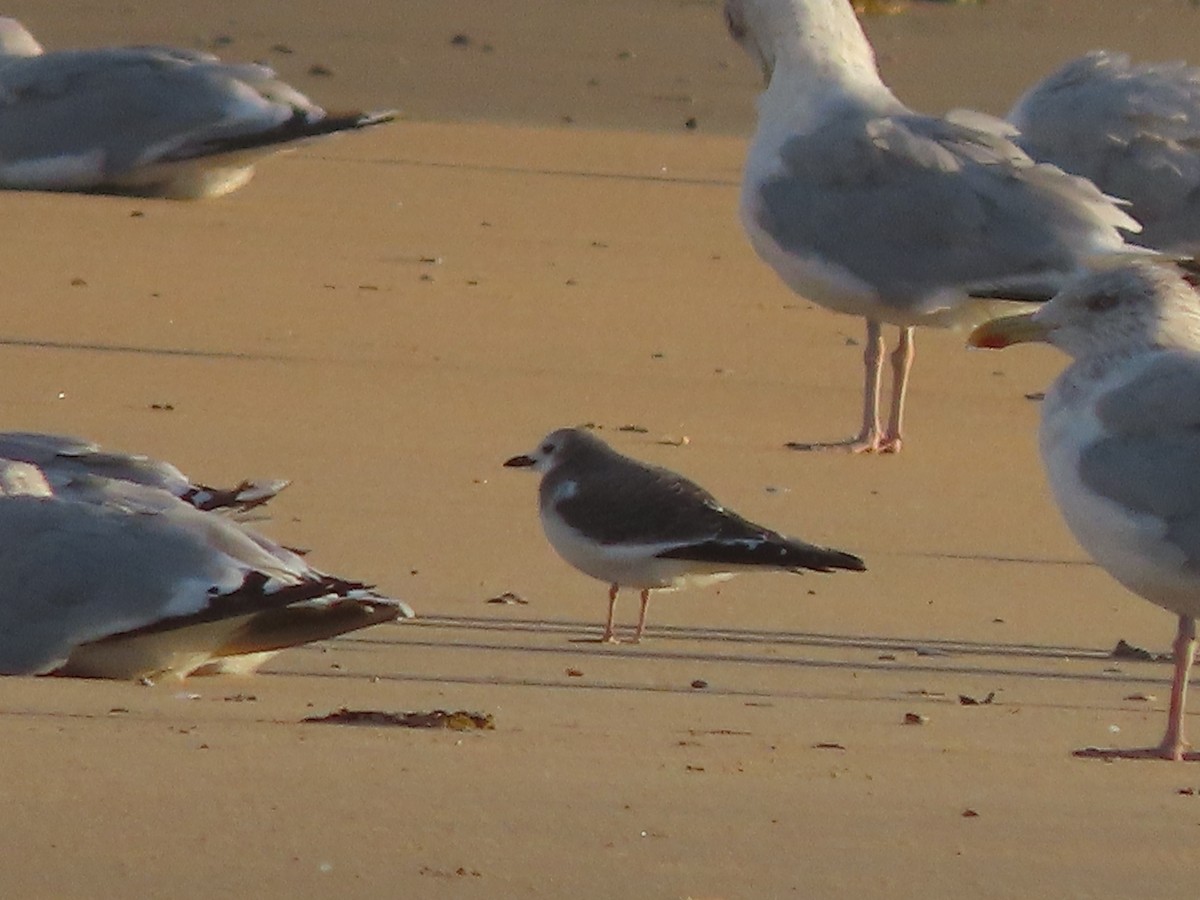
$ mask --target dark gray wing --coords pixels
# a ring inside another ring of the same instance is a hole
[[[602,463],[585,471],[568,465],[553,473],[558,477],[543,479],[543,488],[567,524],[601,543],[613,545],[628,544],[671,545],[656,555],[663,557],[738,566],[761,565],[792,569],[829,570],[833,568],[864,569],[861,558],[797,541],[754,523],[723,507],[709,492],[683,476],[663,468],[645,465],[609,451]],[[572,488],[561,490],[569,482]]]
[[[709,492],[682,476],[662,468],[645,465],[610,451],[598,466],[592,456],[579,460],[579,465],[564,465],[545,476],[540,487],[544,502],[553,502],[565,523],[604,544],[653,543],[698,540],[715,537],[728,527],[730,516]]]
[[[868,283],[893,304],[912,303],[946,288],[1001,294],[1006,284],[1018,284],[1073,271],[1084,256],[1123,243],[1115,228],[1137,229],[1137,225],[1090,184],[1050,166],[1036,165],[1006,135],[1002,122],[990,131],[982,127],[987,117],[975,116],[970,125],[946,119],[909,114],[878,117],[850,109],[810,134],[794,136],[781,149],[783,172],[760,185],[759,225],[785,249],[823,256]]]

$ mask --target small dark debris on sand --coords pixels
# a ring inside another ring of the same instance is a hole
[[[425,728],[443,728],[456,731],[479,730],[495,730],[494,717],[490,714],[460,710],[456,711],[436,710],[425,712],[390,712],[375,710],[354,710],[343,707],[336,711],[322,716],[305,717],[301,722],[308,723],[388,727]]]
[[[1130,644],[1123,639],[1119,639],[1115,647],[1110,653],[1110,658],[1143,661],[1172,661],[1169,654],[1156,654],[1144,649]]]
[[[968,706],[989,705],[993,703],[996,693],[994,690],[981,699],[976,698],[963,694],[958,695],[959,705]]]
[[[484,601],[489,604],[506,605],[528,605],[529,601],[525,599],[515,592],[511,591],[506,591],[498,595],[490,598]]]

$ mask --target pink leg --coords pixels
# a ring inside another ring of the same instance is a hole
[[[879,452],[888,453],[896,453],[901,449],[903,416],[908,384],[908,379],[915,353],[914,327],[900,327],[898,344],[891,357],[893,374],[892,391],[892,398],[887,431],[878,447]]]
[[[617,643],[619,642],[615,636],[614,629],[614,624],[615,608],[620,584],[614,583],[610,585],[609,594],[609,601],[607,618],[604,633],[600,642],[609,643]]]
[[[1174,670],[1167,729],[1161,743],[1156,747],[1127,750],[1094,748],[1087,748],[1074,752],[1077,757],[1112,759],[1162,759],[1174,761],[1191,761],[1200,760],[1200,753],[1186,751],[1188,746],[1184,736],[1184,721],[1187,685],[1197,644],[1195,618],[1188,616],[1180,616],[1174,648]]]
[[[862,427],[858,436],[849,442],[848,449],[852,452],[873,452],[878,449],[880,440],[880,427],[879,404],[881,388],[882,362],[885,351],[881,325],[877,320],[866,319],[866,345],[864,351],[864,365],[865,373]]]
[[[639,618],[635,635],[632,643],[640,643],[644,630],[647,618],[649,596],[650,592],[649,589],[642,589],[640,597],[641,602]]]

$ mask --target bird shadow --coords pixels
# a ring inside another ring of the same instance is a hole
[[[722,668],[732,675],[752,667],[801,672],[819,670],[877,674],[910,680],[915,675],[961,676],[1065,682],[1146,685],[1162,683],[1161,670],[1140,669],[1147,661],[1115,658],[1109,650],[1080,646],[760,630],[649,626],[641,644],[611,644],[578,634],[599,628],[594,623],[530,618],[512,619],[464,616],[429,616],[331,642],[345,651],[374,655],[388,647],[469,653],[476,662],[489,660],[494,671],[473,675],[446,661],[437,670],[371,671],[368,677],[387,682],[436,683],[646,693],[702,694],[758,700],[830,697],[829,689],[806,690],[802,682],[781,682],[767,687],[720,684]],[[590,660],[683,663],[706,667],[703,691],[687,680],[646,682],[641,672],[624,676],[608,667],[604,676],[582,677],[579,670]],[[500,655],[516,653],[563,657],[563,677],[539,677],[503,671]],[[325,677],[365,677],[372,663],[364,656],[358,663],[335,670],[316,672],[272,668],[272,674]],[[897,691],[884,689],[870,697],[857,688],[836,696],[848,699],[897,699]],[[1105,671],[1062,668],[1062,662],[1094,667],[1098,663],[1111,663]],[[816,655],[829,650],[856,654],[859,658],[833,658]],[[1116,668],[1117,664],[1138,666],[1136,673]],[[876,652],[876,658],[862,658],[862,652]],[[945,695],[921,695],[945,701]],[[1034,705],[1056,706],[1052,700]],[[562,642],[546,643],[560,636]]]
[[[25,348],[59,351],[144,355],[170,357],[251,361],[287,361],[295,358],[284,355],[232,351],[208,350],[98,343],[94,342],[72,342],[38,339],[14,338],[0,338],[0,347]]]

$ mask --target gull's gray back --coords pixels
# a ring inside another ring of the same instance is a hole
[[[784,249],[827,258],[862,279],[893,304],[913,303],[941,290],[985,288],[1028,280],[1053,283],[1079,267],[1084,257],[1102,248],[1115,249],[1122,244],[1116,226],[1137,227],[1092,186],[1052,167],[1035,165],[1002,132],[977,127],[983,116],[968,125],[915,114],[878,116],[850,108],[812,133],[793,136],[782,147],[783,172],[760,186],[759,223]]]
[[[1166,523],[1166,539],[1185,555],[1189,569],[1200,575],[1200,353],[1175,351],[1162,353],[1128,383],[1103,396],[1095,410],[1108,435],[1084,448],[1080,460],[1080,476],[1086,488],[1135,512],[1158,517]]]
[[[1047,161],[1095,182],[1104,192],[1131,202],[1131,212],[1144,226],[1139,241],[1160,250],[1191,253],[1200,248],[1200,70],[1178,63],[1133,66],[1127,55],[1096,51],[1072,61],[1030,89],[1009,112],[1009,120],[1020,129],[1019,144],[1036,159]]]

